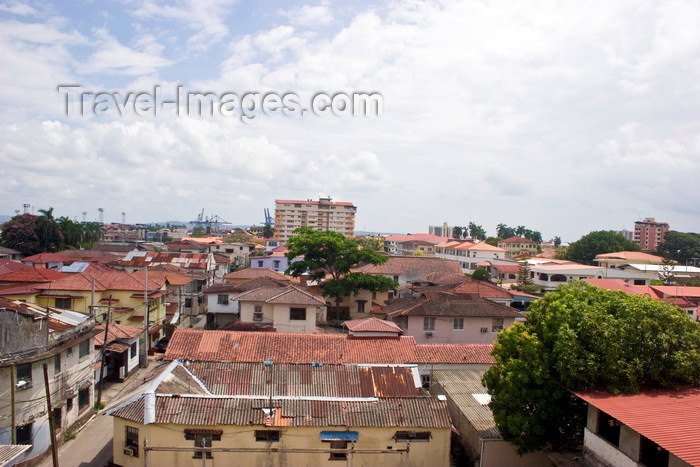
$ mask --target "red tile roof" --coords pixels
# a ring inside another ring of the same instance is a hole
[[[538,243],[534,241],[526,238],[517,236],[513,236],[502,240],[497,243],[519,243],[532,244],[536,244]]]
[[[58,253],[40,253],[35,255],[29,256],[22,259],[22,262],[28,263],[39,264],[46,264],[50,262],[54,262],[71,263],[75,261],[75,259]]]
[[[438,316],[461,317],[490,317],[521,318],[522,314],[508,306],[484,299],[475,294],[459,294],[440,291],[436,292],[425,292],[417,296],[399,298],[392,301],[382,309],[392,319],[404,316]]]
[[[225,275],[224,278],[233,281],[249,280],[261,277],[267,277],[287,282],[291,281],[293,278],[272,270],[264,268],[247,268],[231,272]]]
[[[164,358],[199,361],[238,362],[259,362],[270,360],[280,363],[305,363],[320,362],[326,364],[361,363],[442,363],[446,360],[463,363],[492,363],[493,359],[489,355],[492,349],[491,345],[486,346],[470,344],[437,344],[444,345],[438,360],[434,359],[436,352],[422,352],[422,346],[417,346],[413,337],[407,336],[391,339],[386,337],[358,339],[342,334],[265,333],[261,332],[208,331],[187,329],[174,331]]]
[[[108,331],[107,342],[110,343],[121,339],[126,340],[132,339],[141,335],[143,329],[115,323],[110,323]],[[105,325],[101,324],[95,327],[101,332],[95,336],[95,346],[101,346],[104,344],[104,335]]]
[[[386,242],[400,242],[421,241],[426,242],[432,244],[437,244],[443,242],[449,241],[451,237],[446,237],[429,234],[409,234],[405,235],[390,235],[384,238]]]
[[[463,364],[467,363],[482,364],[492,364],[496,362],[491,353],[493,350],[493,346],[489,344],[420,344],[416,346],[416,352],[418,359],[422,362],[426,362],[452,364]]]
[[[594,261],[607,260],[614,259],[628,261],[632,262],[639,261],[644,261],[661,264],[664,258],[659,256],[653,255],[647,253],[631,251],[623,251],[619,252],[615,252],[611,253],[599,254],[594,258]]]
[[[302,204],[319,205],[320,203],[319,201],[307,200],[275,200],[275,203],[292,204]],[[340,206],[353,206],[352,202],[331,202],[329,203],[323,203],[333,206],[333,205]]]
[[[612,395],[603,391],[593,391],[577,392],[576,395],[595,407],[603,411],[691,465],[700,466],[700,432],[699,428],[700,414],[700,387],[685,387],[674,390],[664,389],[649,389],[633,395]]]
[[[69,275],[55,270],[43,268],[36,268],[29,266],[29,269],[20,269],[0,275],[0,284],[6,282],[34,282],[32,283],[46,282],[63,278]]]
[[[10,260],[0,259],[0,274],[5,274],[9,272],[12,272],[23,269],[33,269],[33,267],[29,265],[19,262]]]
[[[459,284],[454,287],[450,288],[451,291],[458,294],[475,294],[484,299],[500,299],[513,300],[513,293],[494,284],[484,281],[469,280]]]
[[[348,329],[350,331],[354,333],[361,332],[387,333],[394,334],[401,333],[402,331],[400,327],[394,323],[389,321],[383,320],[373,317],[369,317],[369,318],[345,321],[344,324]]]

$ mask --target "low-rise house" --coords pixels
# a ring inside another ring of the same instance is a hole
[[[22,253],[16,250],[9,248],[4,247],[0,247],[0,260],[20,261],[22,257]]]
[[[586,427],[584,431],[584,458],[592,465],[608,465],[624,467],[633,467],[641,465],[660,467],[688,467],[700,465],[700,432],[697,428],[700,417],[700,387],[682,387],[677,389],[646,389],[637,394],[627,395],[613,395],[607,392],[594,390],[574,393],[588,404],[588,414]]]
[[[662,264],[665,258],[658,256],[646,253],[634,251],[621,251],[612,253],[598,254],[593,261],[596,265],[608,268],[613,268],[618,266],[632,263],[639,264]]]
[[[225,281],[231,283],[240,283],[255,279],[262,277],[267,277],[279,281],[285,282],[289,284],[298,280],[290,276],[286,276],[280,272],[265,268],[246,268],[239,270],[230,272],[224,276]]]
[[[232,301],[238,304],[240,320],[243,323],[254,323],[273,326],[277,332],[299,332],[312,333],[316,331],[316,324],[326,321],[327,306],[324,298],[294,285],[284,287],[272,286],[261,287],[240,293],[232,297]]]
[[[538,242],[525,238],[516,236],[498,241],[498,247],[505,250],[505,258],[515,258],[524,255],[532,257],[537,255],[538,251]]]
[[[43,456],[50,446],[48,411],[52,411],[58,441],[63,440],[69,431],[86,422],[93,414],[94,387],[93,362],[93,339],[96,332],[94,318],[74,312],[26,303],[10,301],[0,298],[0,393],[4,394],[2,407],[0,411],[0,444],[22,444],[31,446],[18,460],[25,463]],[[47,407],[44,379],[44,364],[51,392],[51,407]]]
[[[101,379],[100,369],[104,368],[104,380],[123,381],[139,367],[139,361],[142,330],[131,326],[122,325],[110,322],[109,327],[102,323],[95,328],[100,332],[95,335],[95,384],[99,383]]]
[[[26,264],[26,268],[18,269],[0,274],[0,290],[4,290],[29,285],[34,285],[46,283],[61,278],[67,277],[67,274],[58,271],[53,269],[39,268],[35,268]]]
[[[343,323],[348,330],[350,336],[359,338],[364,337],[398,337],[404,332],[401,328],[393,322],[370,317],[370,318],[355,320],[348,320]]]
[[[542,452],[534,452],[520,456],[515,446],[509,442],[504,441],[496,425],[491,411],[488,406],[491,398],[481,381],[485,370],[434,370],[430,386],[430,393],[445,395],[453,424],[459,434],[459,444],[466,454],[468,465],[481,466],[502,466],[539,467],[553,465]]]
[[[495,260],[502,260],[506,258],[506,250],[502,248],[490,245],[484,242],[460,241],[450,241],[436,245],[436,256],[444,259],[456,261],[461,268],[463,273],[471,274],[485,262]]]
[[[508,306],[483,299],[475,294],[460,294],[444,291],[417,293],[413,296],[394,300],[384,308],[384,312],[408,335],[413,336],[418,343],[457,343],[490,344],[495,340],[499,332],[513,324],[516,319],[523,319],[523,315]]]
[[[433,256],[436,251],[435,247],[439,244],[449,241],[449,237],[433,235],[434,234],[408,234],[406,235],[392,235],[386,236],[384,240],[385,244],[385,250],[392,255],[413,255],[418,249],[428,256]]]
[[[572,262],[548,260],[529,259],[528,262],[534,284],[542,286],[545,291],[555,290],[561,284],[577,280],[583,280],[589,278],[599,279],[608,278],[612,278],[621,279],[633,285],[649,285],[653,277],[643,272],[584,265]]]
[[[234,242],[232,243],[227,243],[211,244],[209,247],[209,251],[213,253],[227,256],[231,263],[231,267],[234,269],[242,269],[250,266],[250,257],[255,255],[255,243],[248,243]]]
[[[36,268],[58,269],[75,261],[73,258],[57,253],[41,253],[23,258],[21,261]]]
[[[280,280],[262,276],[255,279],[234,283],[221,283],[212,285],[204,291],[207,301],[208,310],[207,315],[207,325],[221,326],[235,320],[240,319],[240,303],[234,299],[235,295],[244,292],[262,287],[274,287],[283,288],[291,284],[286,280]]]
[[[287,364],[270,361],[251,363],[210,363],[193,361],[185,365],[176,360],[170,363],[151,384],[110,412],[114,419],[114,462],[126,467],[152,465],[173,465],[192,464],[192,458],[218,465],[335,465],[338,461],[357,466],[449,465],[450,421],[445,401],[429,396],[422,391],[416,367],[307,364]]]
[[[4,274],[22,269],[32,269],[32,266],[19,262],[7,259],[0,258],[0,274]]]

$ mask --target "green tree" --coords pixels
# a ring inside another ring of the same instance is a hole
[[[223,238],[222,242],[229,243],[246,243],[252,241],[252,235],[245,233],[243,230],[237,229],[235,231]]]
[[[574,282],[562,286],[530,305],[527,324],[517,323],[500,333],[493,352],[496,363],[486,371],[483,381],[492,397],[490,405],[497,426],[503,437],[516,445],[522,454],[550,445],[557,449],[580,445],[585,419],[585,405],[569,391],[603,388],[613,393],[635,393],[642,386],[674,387],[680,384],[700,384],[700,325],[690,319],[677,307],[657,300],[597,288],[581,282]]]
[[[663,261],[662,261],[660,270],[658,274],[660,280],[662,281],[663,285],[671,285],[675,283],[675,279],[674,268],[676,264],[673,260],[665,257]]]
[[[594,258],[599,254],[609,253],[623,251],[640,251],[639,245],[625,238],[622,234],[612,231],[593,231],[570,244],[567,253],[567,259],[573,261],[585,264],[591,264]]]
[[[667,231],[664,237],[664,242],[657,247],[657,253],[665,257],[668,257],[683,265],[690,261],[697,262],[700,258],[700,233],[686,233],[675,231]]]
[[[499,242],[503,239],[499,237],[489,237],[484,240],[484,243],[486,243],[493,246],[498,246],[498,242]]]
[[[329,277],[323,286],[323,292],[324,296],[335,298],[337,316],[339,320],[339,305],[342,297],[357,293],[361,290],[375,291],[384,291],[395,288],[399,285],[393,280],[383,276],[377,276],[356,272],[351,272],[353,268],[363,264],[372,264],[377,265],[385,263],[388,258],[370,248],[361,248],[358,240],[346,237],[339,233],[331,231],[320,232],[308,227],[302,227],[294,230],[295,235],[288,240],[286,245],[289,251],[285,254],[290,263],[285,273],[297,277],[308,273],[310,280],[321,281]],[[298,256],[300,260],[292,262]]]
[[[541,233],[538,231],[533,231],[528,229],[525,234],[525,238],[540,243],[543,241]]]
[[[567,259],[568,255],[568,248],[561,246],[559,246],[555,248],[555,250],[554,259],[565,260]]]
[[[358,239],[359,245],[363,248],[370,249],[374,251],[384,251],[385,242],[384,238],[380,236],[371,235]]]
[[[3,224],[0,235],[0,243],[2,246],[16,250],[27,256],[36,254],[42,252],[39,236],[36,230],[36,216],[27,213],[20,215],[14,216],[11,220]]]
[[[275,233],[275,230],[273,226],[269,223],[265,223],[263,227],[262,234],[263,238],[268,239],[274,237]]]
[[[452,236],[457,239],[459,239],[463,238],[464,228],[460,226],[454,226],[452,230]]]
[[[483,281],[488,281],[492,278],[491,277],[490,273],[484,268],[477,268],[471,276],[472,280]]]
[[[192,229],[191,237],[196,238],[203,238],[205,234],[205,229],[202,227],[196,227]]]
[[[562,242],[561,238],[559,236],[555,236],[553,240],[553,243],[555,247],[556,248],[560,246],[561,246]]]
[[[486,232],[484,228],[480,225],[475,224],[474,222],[470,222],[468,226],[470,236],[474,239],[483,240],[487,238]]]

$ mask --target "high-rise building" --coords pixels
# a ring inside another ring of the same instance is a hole
[[[291,237],[297,227],[308,226],[320,231],[334,231],[347,236],[353,236],[355,227],[355,217],[357,209],[351,202],[333,202],[329,196],[316,201],[310,200],[276,200],[275,217],[275,226],[276,236],[285,241]]]
[[[634,242],[640,245],[641,249],[645,251],[656,251],[658,245],[664,242],[665,234],[669,229],[669,225],[664,222],[656,222],[654,217],[650,218],[646,218],[642,221],[635,221],[634,238]]]
[[[429,226],[428,233],[434,235],[442,237],[452,237],[452,230],[445,221],[442,226]]]

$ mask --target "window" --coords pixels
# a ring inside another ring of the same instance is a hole
[[[29,423],[24,425],[20,425],[16,427],[16,443],[18,444],[33,445],[33,438],[32,434],[33,428],[33,423]]]
[[[32,367],[31,363],[27,363],[23,364],[16,365],[16,389],[24,389],[32,387]]]
[[[60,353],[58,354],[56,354],[54,358],[54,373],[57,374],[61,372],[61,357]]]
[[[192,306],[192,299],[190,298],[185,298],[185,307],[187,308],[191,308]]]
[[[73,398],[71,397],[66,400],[66,412],[68,412],[72,410],[73,406]]]
[[[306,320],[306,309],[304,308],[290,308],[290,320]]]
[[[342,452],[331,452],[330,455],[329,460],[347,460],[347,452],[345,451],[347,448],[347,441],[330,441],[330,449],[342,449]]]
[[[81,411],[89,405],[89,395],[90,397],[89,387],[84,389],[79,390],[78,395],[78,402],[79,410],[82,410]]]
[[[669,467],[669,452],[651,440],[641,435],[641,445],[640,462],[647,466]]]
[[[79,358],[82,358],[88,355],[90,352],[89,353],[90,347],[90,340],[88,339],[83,341],[79,343]]]
[[[273,262],[274,268],[274,270],[278,270],[280,266],[280,260],[274,260]]]
[[[137,352],[137,343],[135,342],[131,344],[130,349],[130,358],[134,358],[136,356]]]
[[[222,430],[204,429],[185,429],[185,440],[194,440],[194,446],[202,448],[212,447],[212,441],[221,441]],[[193,458],[198,459],[203,459],[203,451],[195,451]],[[206,452],[206,459],[212,459],[213,457],[212,452]]]
[[[260,305],[255,305],[254,308],[253,320],[256,321],[262,321],[263,319],[263,315],[262,306]]]
[[[229,303],[229,296],[226,294],[219,294],[217,297],[217,304],[222,305],[228,305]]]
[[[360,313],[365,312],[365,308],[366,302],[365,300],[358,300],[357,303],[357,311]]]
[[[598,428],[598,435],[612,444],[617,447],[619,444],[621,427],[621,423],[603,411],[599,411]]]
[[[435,330],[435,318],[433,317],[424,317],[424,324],[423,329],[426,331],[431,331]]]
[[[499,332],[504,329],[503,328],[504,320],[503,318],[493,318],[492,321],[492,332]]]
[[[138,428],[129,426],[124,427],[126,431],[125,440],[125,448],[131,448],[134,452],[133,456],[138,458],[139,448],[139,433]]]
[[[69,298],[55,298],[55,308],[62,309],[70,310],[71,308],[71,299]]]
[[[56,430],[60,430],[62,426],[62,408],[58,407],[60,408],[54,408],[53,411],[54,426]]]
[[[453,321],[453,329],[456,330],[463,330],[464,328],[464,318],[454,318]]]
[[[255,430],[255,440],[262,442],[279,442],[280,438],[280,430]]]
[[[263,266],[263,260],[258,260],[257,263],[259,268],[262,268]]]
[[[394,436],[395,442],[429,442],[431,437],[431,432],[427,431],[426,432],[406,431],[397,431]]]

